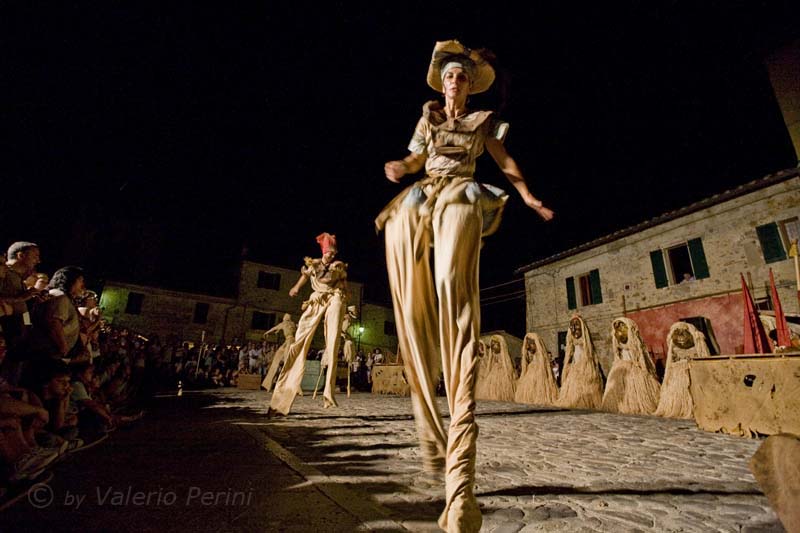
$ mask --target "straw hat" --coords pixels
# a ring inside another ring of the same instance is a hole
[[[489,89],[495,78],[495,72],[493,68],[487,61],[488,53],[482,50],[472,50],[466,47],[456,40],[436,42],[427,74],[427,84],[438,92],[443,92],[441,68],[450,62],[457,62],[462,63],[467,71],[471,82],[469,94],[475,94],[483,92]]]

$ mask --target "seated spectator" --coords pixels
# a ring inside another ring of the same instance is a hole
[[[0,414],[0,466],[4,472],[3,477],[8,480],[14,482],[24,479],[32,479],[39,475],[44,469],[59,457],[59,452],[50,448],[32,447],[26,442],[23,435],[19,418]]]
[[[113,405],[122,406],[127,404],[133,392],[131,381],[132,372],[131,367],[123,364],[118,364],[116,371],[106,385],[102,389],[103,394],[107,401]]]
[[[212,372],[210,376],[210,381],[213,386],[220,387],[224,386],[224,377],[219,367],[215,367]]]
[[[0,378],[0,464],[3,468],[7,479],[14,481],[35,476],[45,467],[59,456],[63,449],[44,448],[37,445],[35,438],[35,431],[43,427],[50,420],[47,411],[30,403],[26,390],[11,386],[4,378]],[[5,357],[6,347],[4,338],[0,335],[0,365]]]
[[[94,366],[89,363],[81,363],[73,369],[72,391],[69,399],[78,413],[78,422],[80,433],[94,434],[116,430],[114,418],[107,406],[94,399],[91,393],[93,389],[92,385]]]
[[[72,391],[69,368],[63,362],[54,360],[43,363],[37,369],[36,401],[40,401],[42,407],[48,411],[49,421],[40,434],[36,435],[37,440],[42,446],[51,447],[63,445],[64,441],[69,441],[69,449],[74,449],[82,445],[83,441],[78,438],[77,416],[75,412],[70,412],[70,395]]]

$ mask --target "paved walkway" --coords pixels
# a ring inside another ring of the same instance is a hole
[[[484,515],[484,531],[510,532],[523,531],[706,531],[759,532],[783,530],[746,465],[760,443],[758,441],[700,431],[693,422],[582,411],[549,410],[517,404],[480,402],[478,408],[479,435],[477,466],[477,493]],[[324,473],[323,483],[346,485],[361,498],[372,500],[388,511],[386,516],[410,530],[435,530],[435,521],[443,506],[443,485],[422,475],[409,398],[360,394],[340,399],[340,408],[327,411],[309,397],[298,398],[291,416],[256,427],[304,462]],[[264,411],[266,393],[222,393],[228,405],[247,404]],[[447,412],[443,397],[439,408]]]
[[[422,474],[409,398],[355,394],[349,399],[339,395],[339,409],[323,410],[319,399],[298,398],[291,417],[265,420],[268,393],[226,389],[161,398],[140,425],[113,433],[109,440],[56,466],[54,479],[30,502],[22,502],[0,514],[2,531],[326,531],[431,531],[443,506],[443,484]],[[783,530],[746,466],[760,442],[699,431],[691,422],[580,411],[545,410],[525,405],[480,402],[478,412],[479,425],[477,490],[486,532],[549,531],[679,531],[774,532]]]

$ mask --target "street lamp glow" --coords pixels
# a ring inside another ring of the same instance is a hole
[[[358,329],[359,334],[363,334],[365,330],[366,329],[362,326],[359,326]]]

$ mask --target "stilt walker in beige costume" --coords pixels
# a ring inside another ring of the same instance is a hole
[[[341,323],[345,311],[346,299],[346,264],[340,261],[333,261],[337,251],[336,237],[325,232],[316,238],[322,249],[322,259],[305,258],[305,264],[301,271],[301,277],[289,292],[290,296],[295,297],[303,285],[310,279],[313,291],[309,299],[303,303],[303,313],[298,323],[295,342],[291,345],[269,406],[268,416],[272,416],[276,413],[288,414],[294,400],[300,389],[307,354],[317,327],[321,321],[325,319],[326,357],[330,354],[331,360],[336,361],[339,345]],[[337,405],[334,396],[336,365],[332,364],[328,368],[323,396],[323,403],[326,408]]]
[[[284,342],[276,351],[265,378],[262,383],[262,387],[268,391],[272,390],[274,380],[281,362],[284,362],[291,346],[295,341],[295,337],[297,326],[291,319],[291,315],[286,313],[280,323],[264,333],[264,340],[268,335],[281,331],[284,336]]]
[[[341,332],[342,338],[344,359],[348,366],[347,379],[347,396],[349,399],[351,392],[351,366],[355,359],[355,346],[349,331],[350,328],[353,323],[358,317],[355,306],[348,306],[342,322]]]
[[[477,428],[474,416],[474,393],[480,325],[478,267],[481,238],[496,231],[507,195],[495,187],[474,182],[475,160],[486,148],[527,205],[548,221],[554,214],[530,193],[520,170],[501,144],[508,127],[489,111],[471,111],[466,108],[467,95],[487,91],[495,78],[494,70],[480,52],[469,50],[456,41],[437,42],[426,78],[430,86],[445,95],[445,105],[433,101],[426,104],[409,146],[410,154],[402,160],[385,163],[385,175],[390,181],[397,182],[405,175],[425,169],[425,177],[401,193],[380,213],[375,226],[385,231],[387,265],[401,350],[403,354],[425,467],[434,472],[446,471],[445,507],[438,524],[449,532],[477,532],[483,520],[474,493]],[[447,434],[435,405],[435,387],[440,368],[443,373],[451,419]],[[435,266],[431,272],[431,247]]]

